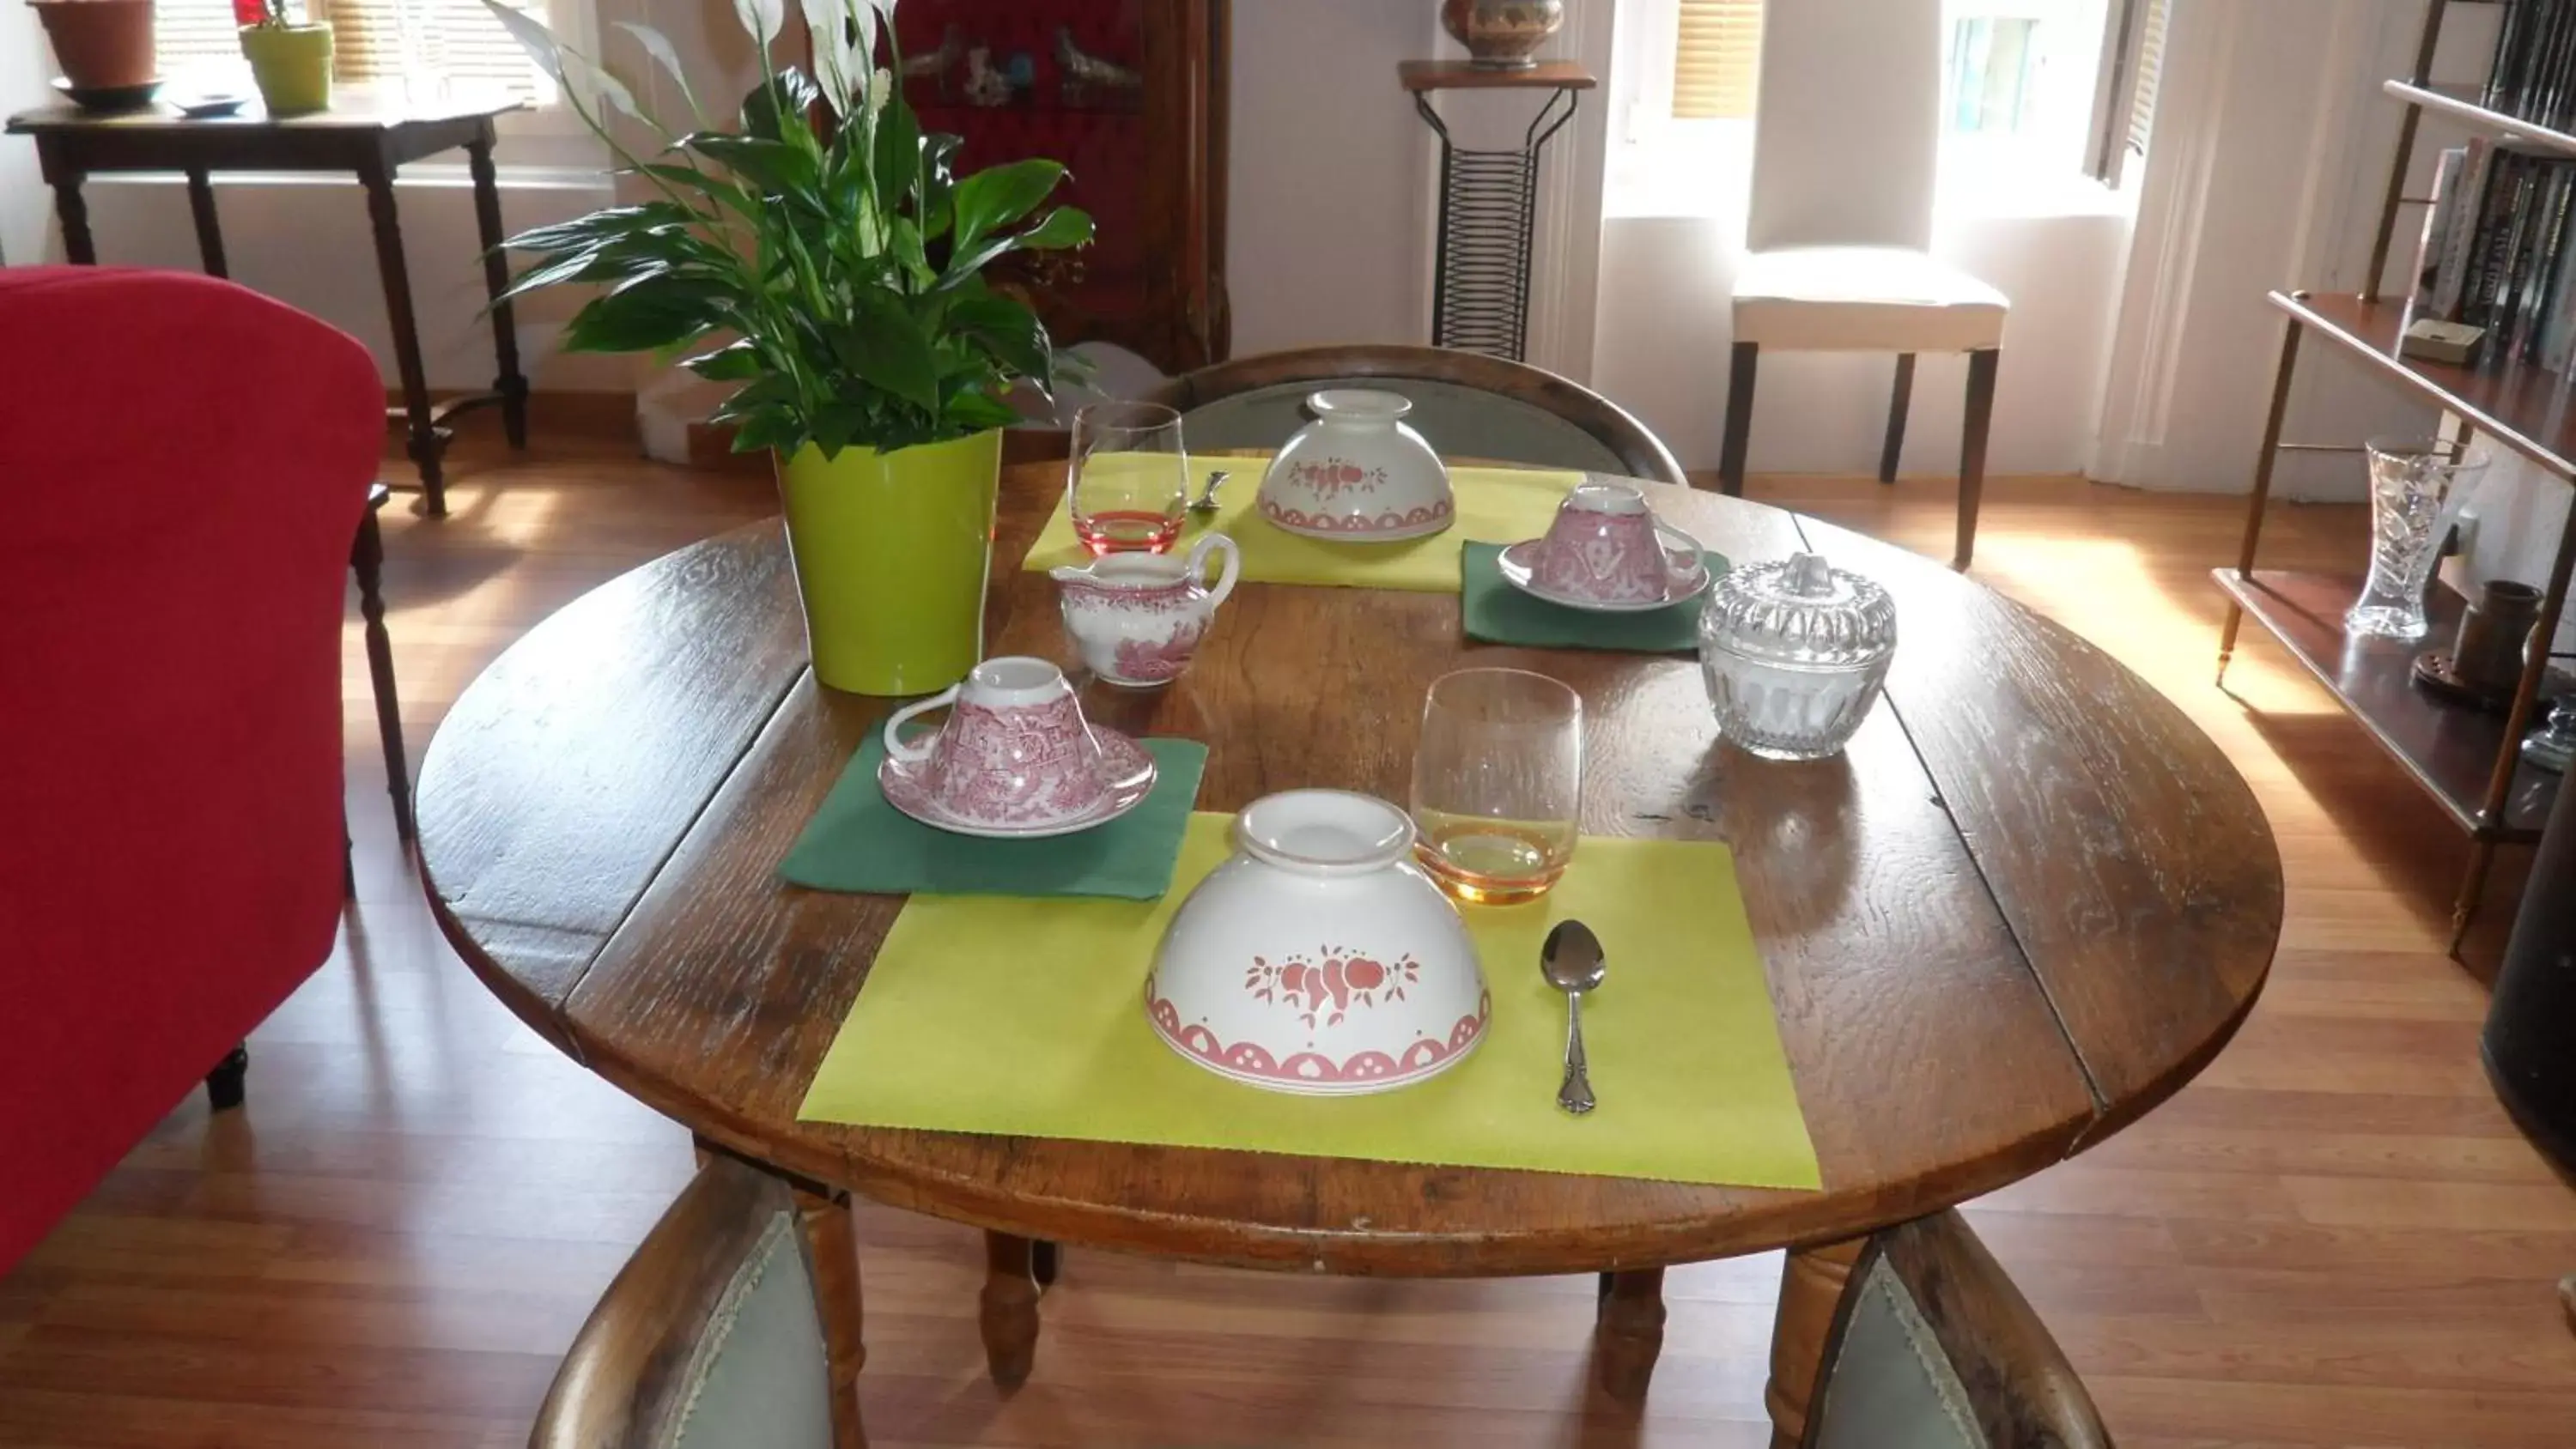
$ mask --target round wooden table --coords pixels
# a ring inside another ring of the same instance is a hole
[[[1833,1301],[1862,1234],[2008,1184],[2101,1139],[2172,1093],[2218,1051],[2256,999],[2282,919],[2278,854],[2253,795],[2215,746],[2146,683],[2067,631],[1934,564],[1827,524],[1740,500],[1647,483],[1661,515],[1739,563],[1812,547],[1883,582],[1897,598],[1902,638],[1886,696],[1841,758],[1799,765],[1761,761],[1720,743],[1690,658],[1466,646],[1454,595],[1258,585],[1238,589],[1188,676],[1161,693],[1085,689],[1094,718],[1127,731],[1195,737],[1211,746],[1199,807],[1228,811],[1279,788],[1322,784],[1405,799],[1423,687],[1463,661],[1538,669],[1574,684],[1587,704],[1585,831],[1730,843],[1825,1188],[1803,1192],[800,1123],[795,1110],[903,901],[784,886],[776,866],[888,703],[824,690],[810,679],[791,566],[774,522],[683,549],[601,587],[534,628],[467,689],[430,746],[417,791],[422,871],[438,918],[460,955],[523,1020],[577,1060],[713,1144],[792,1179],[816,1247],[846,1444],[856,1444],[859,1301],[847,1192],[990,1229],[983,1335],[1006,1385],[1027,1374],[1053,1242],[1265,1268],[1380,1275],[1612,1273],[1596,1352],[1605,1381],[1639,1394],[1660,1341],[1662,1266],[1789,1246],[1769,1400],[1782,1442],[1795,1443]],[[1061,463],[1005,470],[987,647],[1069,660],[1048,578],[1016,567],[1062,488]]]

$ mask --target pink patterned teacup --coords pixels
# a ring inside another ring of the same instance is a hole
[[[1699,577],[1697,547],[1657,522],[1641,491],[1623,484],[1589,481],[1572,489],[1561,503],[1546,534],[1530,552],[1530,585],[1542,594],[1588,604],[1619,606],[1655,605],[1670,600]]]
[[[886,722],[883,739],[890,762],[920,778],[930,806],[951,819],[986,827],[1037,827],[1073,819],[1099,808],[1110,789],[1102,768],[1102,749],[1084,718],[1072,686],[1055,663],[1031,657],[1001,657],[977,665],[964,682],[895,712]],[[905,740],[902,728],[919,715],[945,705],[954,705],[946,722],[926,742]]]
[[[1135,552],[1107,554],[1085,567],[1057,567],[1050,572],[1059,585],[1062,619],[1086,666],[1105,683],[1128,688],[1154,688],[1175,680],[1186,667],[1240,573],[1240,553],[1232,538],[1211,532],[1183,558]],[[1221,573],[1212,584],[1206,581],[1209,556],[1222,552]]]

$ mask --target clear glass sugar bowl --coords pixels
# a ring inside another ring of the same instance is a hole
[[[1717,580],[1699,621],[1699,653],[1706,685],[1724,738],[1761,757],[1796,760],[1828,757],[1842,749],[1878,697],[1896,646],[1896,611],[1887,590],[1857,573],[1831,568],[1820,554],[1799,553],[1786,560],[1736,567]]]

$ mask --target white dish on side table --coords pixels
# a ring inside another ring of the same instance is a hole
[[[1241,811],[1234,824],[1235,854],[1201,881],[1174,913],[1159,947],[1144,1002],[1154,1033],[1176,1052],[1209,1071],[1255,1088],[1299,1095],[1357,1095],[1409,1086],[1456,1067],[1484,1039],[1492,1008],[1472,941],[1456,909],[1411,859],[1415,830],[1407,814],[1386,801],[1345,791],[1307,789],[1266,796]]]

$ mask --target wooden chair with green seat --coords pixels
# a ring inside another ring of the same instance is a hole
[[[620,1271],[574,1340],[546,1396],[530,1439],[531,1449],[833,1449],[831,1389],[814,1276],[792,1195],[783,1183],[729,1157],[713,1155]]]
[[[1874,1233],[1863,1247],[1836,1307],[1800,1449],[2109,1449],[2110,1439],[2086,1390],[2035,1312],[1957,1212],[1945,1211]]]
[[[1194,453],[1276,448],[1311,419],[1303,406],[1310,393],[1333,388],[1370,388],[1400,393],[1414,404],[1406,421],[1445,457],[1613,473],[1687,486],[1689,481],[1669,450],[1637,419],[1598,393],[1544,369],[1476,353],[1416,346],[1349,345],[1271,353],[1218,364],[1171,379],[1142,400],[1171,406],[1182,415],[1185,442]]]
[[[540,1410],[530,1449],[832,1449],[831,1401],[822,1326],[794,1201],[782,1183],[730,1158],[715,1155],[638,1248],[577,1335]],[[1873,1234],[1858,1257],[1835,1311],[1799,1449],[2109,1449],[2111,1442],[2086,1391],[2037,1316],[1956,1212],[1946,1211]]]

